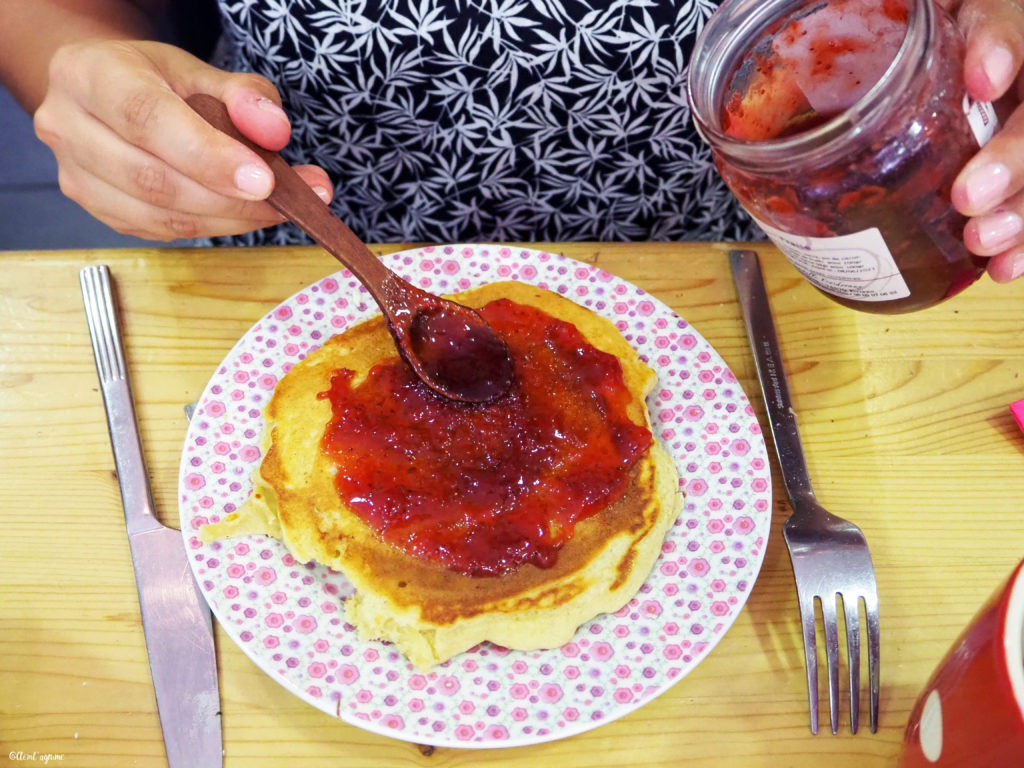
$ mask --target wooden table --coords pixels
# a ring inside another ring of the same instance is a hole
[[[985,278],[964,294],[931,310],[900,317],[848,311],[814,291],[770,246],[760,250],[815,487],[827,508],[860,524],[872,547],[880,590],[882,638],[881,724],[878,734],[809,734],[801,639],[791,569],[778,528],[789,511],[776,476],[773,527],[763,567],[744,611],[712,654],[667,693],[630,715],[585,734],[536,746],[498,750],[423,749],[361,730],[315,710],[269,679],[217,628],[226,766],[252,768],[440,766],[715,766],[721,768],[868,768],[894,765],[908,713],[920,689],[961,628],[1024,554],[1024,439],[1007,406],[1024,395],[1024,280],[1001,287]],[[161,766],[165,762],[120,501],[78,284],[78,269],[89,263],[109,263],[118,285],[145,451],[161,518],[175,525],[179,452],[187,429],[181,405],[198,397],[216,365],[255,320],[286,297],[336,269],[335,262],[315,247],[257,250],[155,250],[0,253],[0,743],[11,764],[38,765],[49,754],[62,766]],[[728,267],[727,246],[706,244],[539,245],[604,268],[656,295],[689,321],[725,357],[766,423]]]

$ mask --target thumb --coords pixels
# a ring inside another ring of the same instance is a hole
[[[190,58],[189,66],[176,79],[167,78],[168,82],[173,82],[178,95],[183,98],[196,93],[206,93],[222,101],[226,106],[232,121],[242,134],[258,145],[272,151],[278,151],[289,142],[291,130],[290,121],[281,107],[281,97],[273,84],[262,76],[251,73],[233,73],[222,70],[186,54]]]
[[[291,125],[288,117],[280,105],[281,100],[277,91],[270,82],[258,76],[234,76],[227,82],[221,98],[226,105],[232,121],[241,132],[255,143],[270,150],[277,151],[287,145],[290,139]],[[250,82],[250,77],[258,82]]]
[[[958,25],[965,35],[967,43],[964,66],[965,83],[970,97],[984,101],[994,101],[1004,95],[1012,86],[1024,59],[1024,8],[1017,2],[1008,2],[1004,0],[965,0],[960,7],[957,15]]]

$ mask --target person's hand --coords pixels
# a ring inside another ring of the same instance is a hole
[[[971,252],[989,258],[987,270],[994,281],[1007,282],[1024,274],[1024,108],[1021,103],[1024,87],[1021,66],[1024,61],[1024,3],[1020,0],[956,0],[944,4],[952,6],[967,42],[964,74],[968,93],[974,100],[998,102],[1003,120],[999,131],[966,165],[952,186],[952,199],[956,208],[969,218],[964,230],[964,243]]]
[[[264,162],[251,150],[210,126],[182,100],[201,91],[222,99],[238,129],[253,142],[270,150],[280,150],[288,141],[291,129],[275,87],[257,75],[226,73],[173,46],[151,42],[103,40],[72,44],[59,49],[51,61],[48,92],[34,116],[36,133],[56,155],[61,190],[97,218],[121,233],[158,240],[239,234],[282,221],[265,199],[273,187],[273,176]],[[312,165],[295,169],[322,198],[329,200],[332,187],[325,171]]]

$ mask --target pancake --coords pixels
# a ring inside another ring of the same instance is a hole
[[[674,463],[653,437],[623,472],[622,491],[572,526],[572,534],[557,550],[556,556],[540,563],[528,560],[500,572],[471,574],[398,546],[365,521],[338,493],[335,461],[324,449],[324,435],[332,418],[332,401],[326,396],[336,371],[349,369],[356,385],[379,363],[395,358],[395,347],[379,315],[330,339],[280,380],[264,415],[263,460],[253,479],[253,494],[244,506],[221,521],[204,526],[199,535],[205,540],[258,532],[277,537],[300,562],[319,562],[345,574],[356,590],[345,603],[346,620],[355,626],[361,638],[391,641],[415,665],[425,670],[485,641],[520,650],[556,647],[568,642],[581,624],[602,613],[617,611],[634,596],[648,575],[682,503]],[[611,322],[557,294],[517,282],[489,284],[452,297],[476,308],[502,298],[574,325],[590,345],[617,358],[628,399],[624,409],[632,426],[651,428],[645,398],[656,382],[656,374],[644,363]]]

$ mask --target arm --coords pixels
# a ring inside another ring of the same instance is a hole
[[[185,104],[184,97],[201,91],[225,101],[235,125],[254,142],[275,151],[288,142],[291,129],[275,87],[263,77],[220,71],[177,47],[151,41],[159,0],[0,0],[0,77],[27,110],[33,111],[37,136],[55,152],[62,191],[103,222],[122,233],[163,240],[242,233],[281,221],[281,217],[264,201],[274,185],[272,174],[259,155],[208,125]],[[321,169],[304,165],[296,170],[327,200],[332,185]]]

